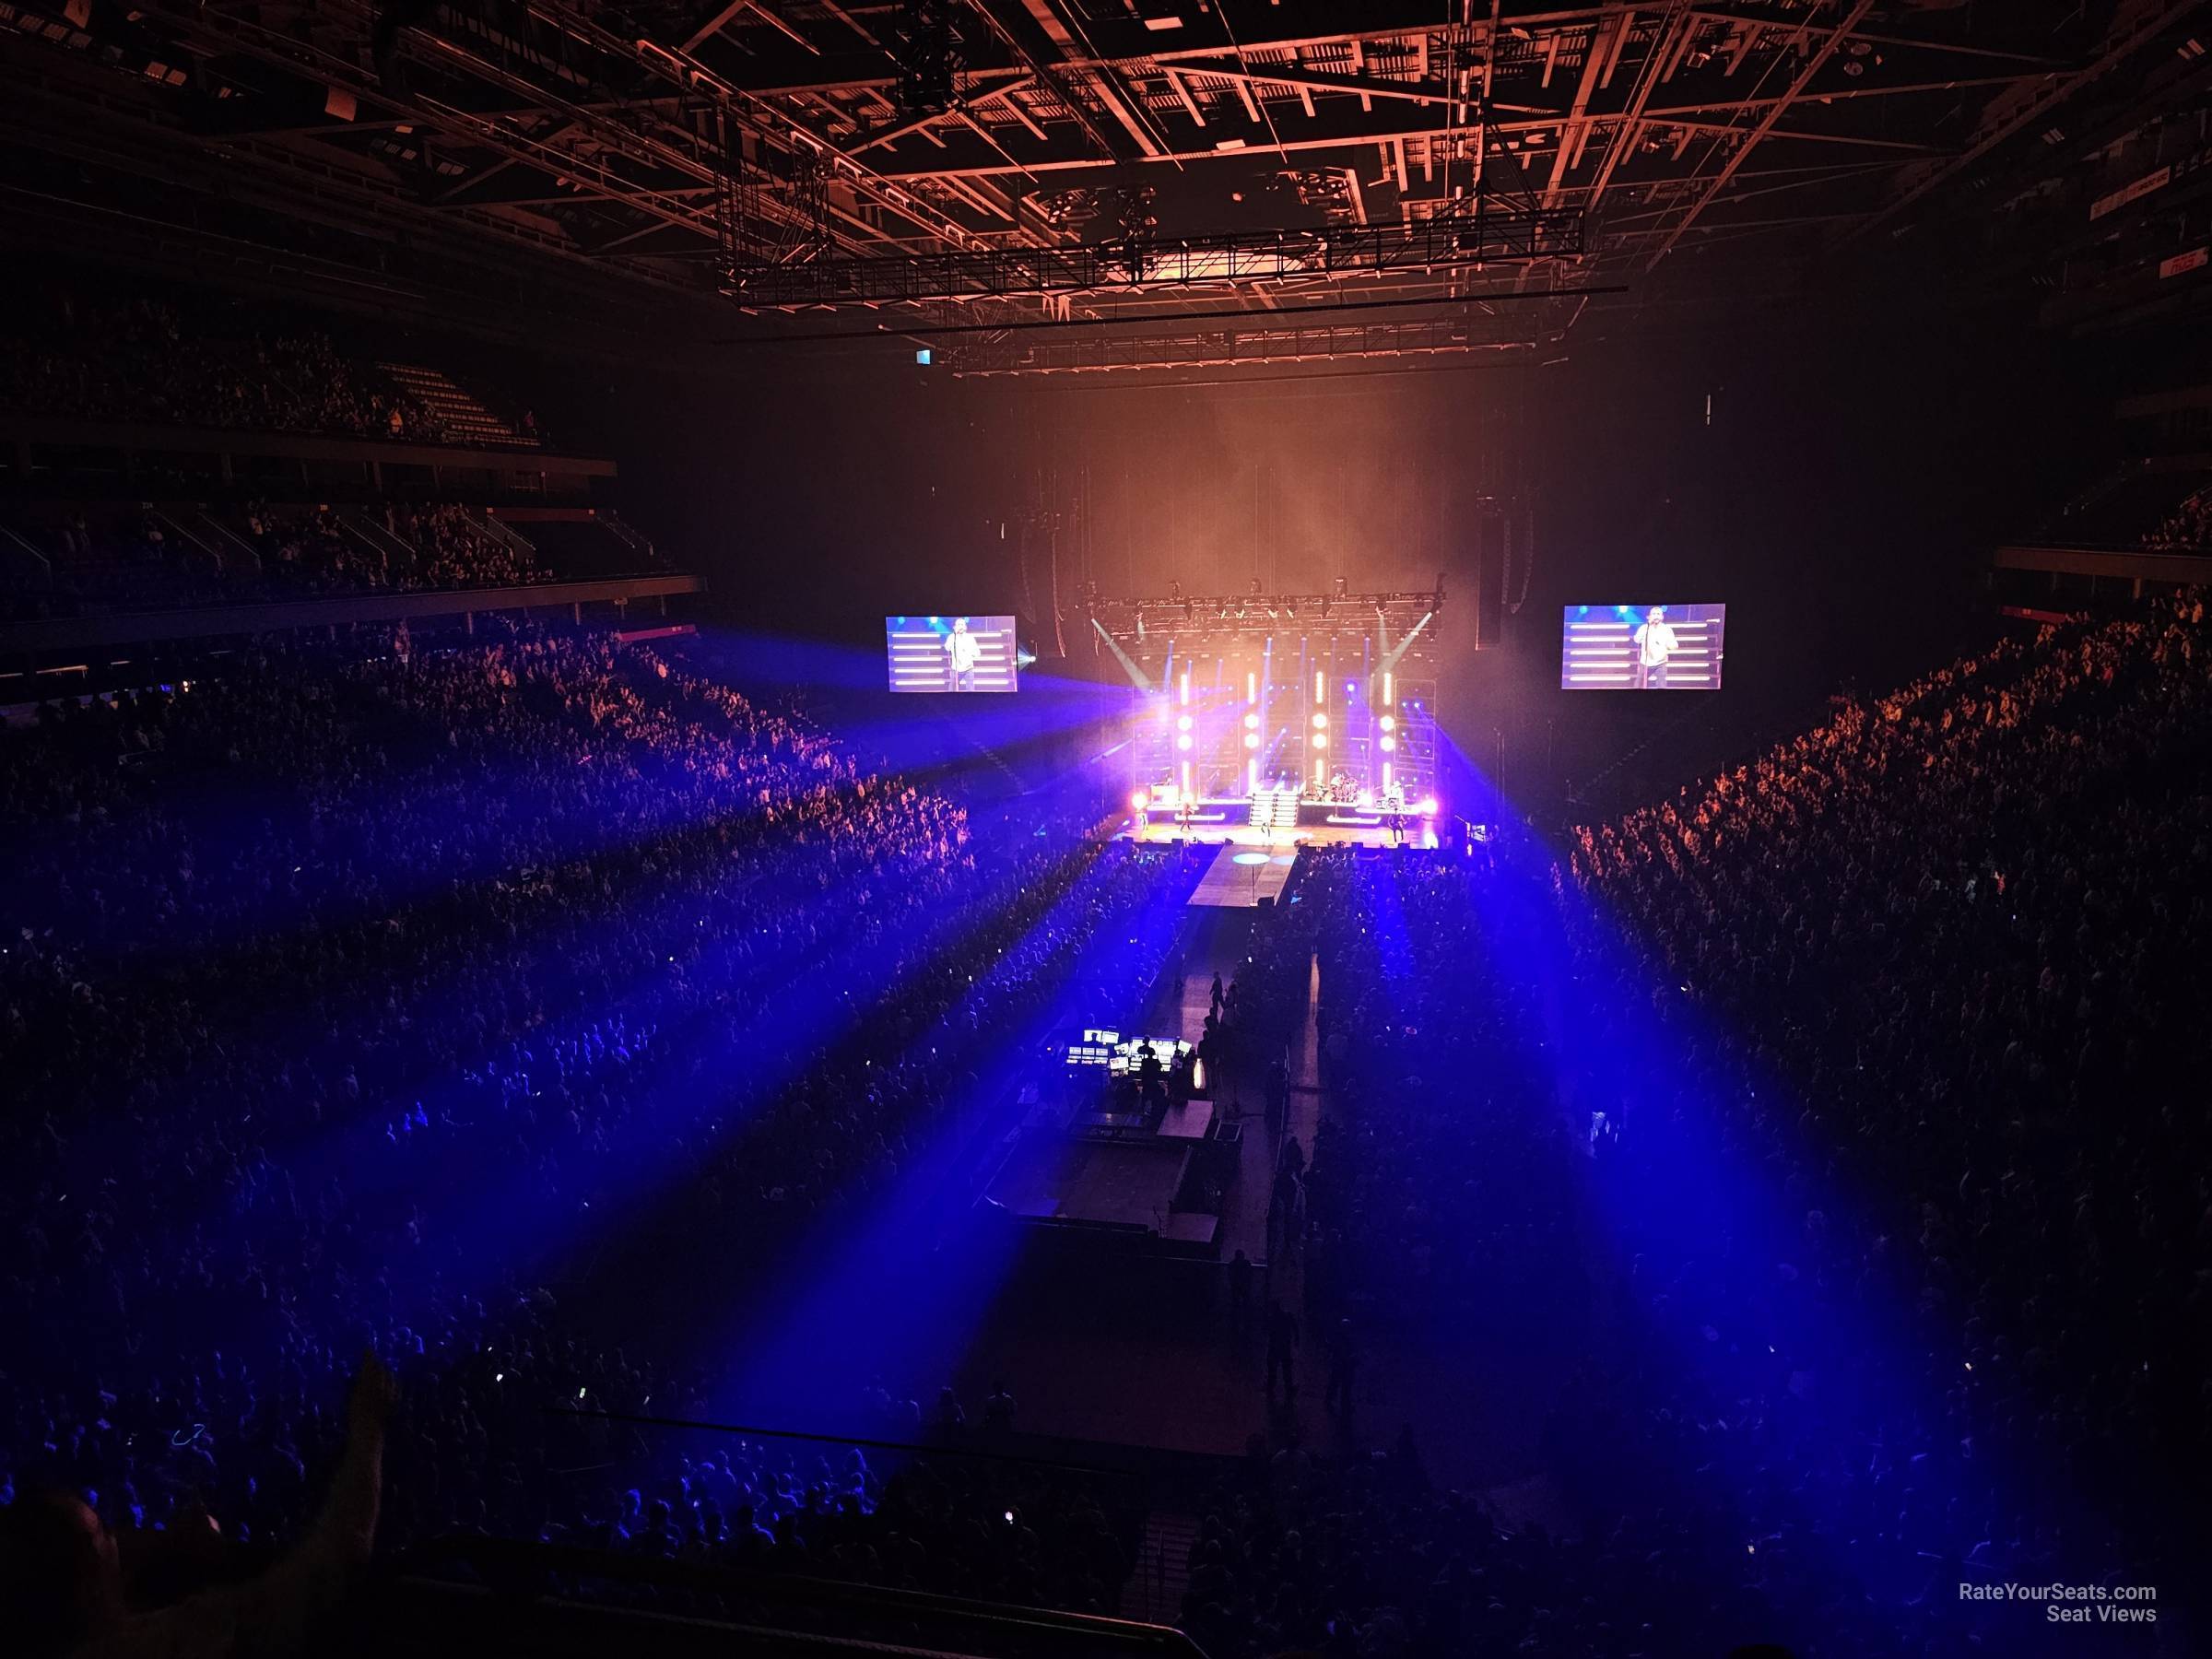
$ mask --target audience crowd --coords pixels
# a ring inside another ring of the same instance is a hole
[[[2212,547],[2212,488],[2192,493],[2141,538],[2144,550],[2156,553],[2198,554]]]
[[[1216,1009],[1214,1055],[1266,1094],[1318,957],[1325,1120],[1277,1178],[1282,1249],[1301,1254],[1306,1324],[1334,1358],[1384,1332],[1553,1346],[1564,1371],[1542,1459],[1571,1527],[1507,1526],[1482,1498],[1432,1486],[1407,1434],[1384,1455],[1316,1458],[1287,1435],[1202,1501],[1182,1620],[1216,1659],[1295,1649],[1373,1657],[1523,1651],[1626,1657],[1779,1639],[1811,1655],[2041,1651],[2041,1608],[1961,1601],[1959,1583],[2154,1584],[2165,1594],[2143,1651],[2185,1652],[2191,1563],[2171,1548],[2205,1453],[2212,1194],[2197,1117],[2212,939],[2212,688],[2202,606],[2190,601],[2011,641],[1832,718],[1754,761],[1552,850],[1525,836],[1477,858],[1308,853]],[[60,1334],[0,1363],[0,1492],[59,1477],[118,1526],[172,1524],[201,1500],[255,1538],[297,1531],[334,1442],[337,1381],[370,1347],[403,1382],[386,1466],[385,1544],[474,1530],[1110,1611],[1135,1547],[1137,1506],[1088,1480],[835,1447],[655,1435],[620,1415],[706,1416],[731,1362],[673,1257],[716,1263],[718,1299],[800,1272],[823,1226],[869,1213],[960,1118],[989,1051],[1130,935],[1179,859],[1058,833],[989,834],[940,794],[858,770],[826,736],[644,649],[522,633],[463,649],[340,662],[272,653],[184,689],[57,708],[0,743],[0,830],[9,838],[0,1050],[18,1106],[0,1125],[7,1328]],[[948,1431],[965,1412],[877,1398],[877,1410]],[[1014,1411],[1004,1389],[963,1435],[1004,1432]]]
[[[330,594],[471,589],[532,585],[555,579],[525,538],[502,535],[477,512],[456,503],[352,508],[276,504],[255,500],[234,511],[106,512],[96,521],[82,509],[53,512],[26,529],[54,556],[51,585],[9,586],[0,596],[11,614],[29,618],[121,609],[156,609]]]
[[[621,1494],[567,1483],[545,1404],[701,1414],[722,1379],[666,1332],[701,1320],[698,1283],[655,1271],[670,1250],[715,1263],[719,1294],[768,1279],[810,1230],[880,1198],[964,1109],[979,1066],[1072,964],[1151,898],[1169,858],[1056,834],[979,845],[962,809],[936,793],[860,771],[825,737],[642,649],[531,635],[421,654],[402,633],[385,658],[344,663],[273,653],[182,688],[51,706],[0,745],[10,937],[0,959],[0,1058],[26,1106],[0,1125],[11,1247],[0,1293],[9,1328],[67,1334],[0,1366],[0,1480],[63,1477],[116,1526],[165,1524],[202,1501],[246,1537],[286,1537],[304,1518],[338,1382],[365,1346],[392,1360],[408,1397],[387,1455],[386,1543],[472,1527],[615,1538]],[[1025,1529],[970,1538],[952,1474],[855,1488],[752,1465],[744,1529],[727,1471],[697,1481],[644,1443],[641,1486],[691,1551],[749,1550],[753,1527],[790,1532],[776,1558],[907,1582],[1110,1607],[1119,1582],[1088,1509],[1036,1494]],[[827,1524],[848,1502],[866,1524]]]
[[[1320,954],[1324,1069],[1335,1101],[1306,1172],[1309,1327],[1461,1326],[1580,1350],[1545,1435],[1545,1467],[1579,1525],[1558,1535],[1502,1527],[1478,1504],[1404,1481],[1390,1460],[1326,1465],[1291,1448],[1210,1512],[1194,1557],[1187,1620],[1219,1659],[1348,1639],[1353,1652],[1680,1652],[1694,1632],[1789,1641],[1797,1653],[2029,1652],[2079,1637],[2031,1607],[1961,1600],[1959,1583],[2152,1585],[2163,1593],[2144,1651],[2188,1652],[2187,1488],[2205,1465],[2205,1288],[2212,1270],[2212,1191],[2190,1101],[2201,1092],[2212,882],[2212,689],[2202,606],[2194,600],[2003,644],[1871,703],[1841,702],[1829,723],[1673,800],[1576,834],[1559,863],[1531,841],[1479,860],[1309,859],[1249,971],[1258,999],[1302,1003],[1305,963]]]
[[[244,526],[261,557],[265,581],[275,587],[332,591],[357,589],[413,591],[527,585],[553,579],[525,542],[500,535],[478,513],[460,504],[390,505],[359,510],[356,528],[349,530],[341,512],[329,507],[279,509],[257,502],[247,509]]]
[[[0,406],[79,420],[274,430],[440,441],[444,432],[428,407],[369,367],[341,352],[327,335],[310,328],[267,333],[230,311],[197,311],[184,301],[143,296],[104,300],[62,285],[36,285],[17,295],[0,329]]]

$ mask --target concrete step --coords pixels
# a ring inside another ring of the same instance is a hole
[[[453,437],[508,447],[537,447],[537,440],[517,432],[473,394],[439,371],[417,364],[381,362],[376,366],[404,390],[432,410]]]

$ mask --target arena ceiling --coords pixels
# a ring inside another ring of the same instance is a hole
[[[2172,37],[2199,6],[2178,0],[0,0],[0,70],[18,89],[0,121],[24,215],[73,240],[188,239],[217,260],[272,243],[292,263],[398,286],[435,269],[450,293],[482,292],[487,272],[525,292],[736,333],[910,334],[971,373],[1520,351],[1558,338],[1588,311],[1665,292],[1711,295],[1776,259],[1818,258],[1936,202],[1946,185],[2036,135],[2077,95]]]

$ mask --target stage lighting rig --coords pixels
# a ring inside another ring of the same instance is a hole
[[[1354,619],[1371,616],[1382,621],[1394,644],[1408,639],[1441,606],[1441,595],[1434,591],[1351,593],[1319,593],[1271,594],[1254,581],[1244,594],[1210,595],[1173,593],[1160,596],[1108,599],[1095,594],[1086,594],[1086,608],[1094,623],[1111,638],[1150,641],[1171,640],[1195,621],[1218,633],[1266,634],[1293,622],[1327,621],[1335,630],[1358,629],[1366,624]]]
[[[1145,252],[1159,230],[1158,188],[1132,169],[1117,179],[1110,193],[1111,231],[1108,244],[1124,249],[1128,274],[1133,280],[1142,276],[1146,268]]]
[[[946,112],[957,102],[957,78],[962,65],[960,44],[954,22],[954,0],[900,0],[895,34],[898,68],[897,102],[901,118],[910,122]]]

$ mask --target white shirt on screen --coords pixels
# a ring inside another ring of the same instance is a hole
[[[1638,662],[1646,668],[1665,664],[1677,648],[1677,639],[1674,629],[1665,621],[1647,621],[1636,629],[1633,638],[1638,651]]]
[[[977,635],[965,630],[957,629],[945,636],[944,648],[947,654],[952,671],[956,674],[964,674],[977,667],[981,655],[981,642]]]

